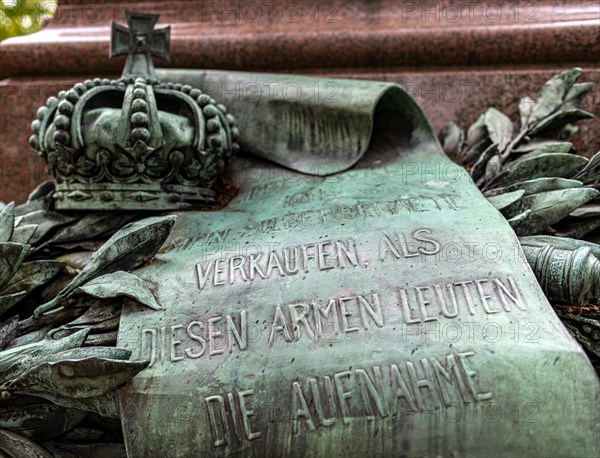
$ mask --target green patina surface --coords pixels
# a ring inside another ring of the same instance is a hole
[[[520,104],[520,130],[503,114],[492,107],[465,133],[453,124],[443,144],[446,151],[470,170],[454,165],[443,152],[421,110],[400,87],[383,83],[305,78],[297,76],[154,69],[152,56],[169,59],[169,28],[154,30],[157,15],[126,13],[129,28],[113,24],[111,55],[129,55],[121,80],[88,80],[49,99],[32,125],[31,145],[46,159],[58,185],[45,183],[21,206],[8,205],[0,211],[0,278],[2,314],[24,310],[27,319],[11,316],[0,324],[3,412],[0,448],[11,455],[48,456],[70,443],[72,452],[124,454],[117,422],[91,432],[74,426],[95,421],[86,411],[122,420],[128,456],[517,456],[597,456],[598,380],[583,352],[556,317],[546,298],[581,308],[598,296],[598,244],[558,237],[530,236],[539,233],[594,238],[599,155],[589,160],[570,153],[573,145],[562,140],[575,131],[569,123],[592,116],[577,107],[591,86],[576,83],[580,69],[564,71],[545,84],[536,102],[526,97]],[[194,206],[215,205],[217,180],[240,145],[244,153],[229,168],[230,178],[241,188],[223,210],[184,212]],[[591,355],[598,355],[593,319],[562,318]],[[141,214],[112,214],[106,210],[176,210],[177,214],[139,219]],[[62,256],[61,261],[25,260],[71,248],[96,251]],[[22,303],[37,285],[53,283],[35,298]],[[60,214],[57,210],[104,210],[96,213]],[[239,130],[230,111],[240,118]]]
[[[131,457],[152,454],[175,456],[207,455],[378,456],[594,455],[594,431],[598,422],[596,373],[550,308],[505,219],[483,197],[466,173],[443,154],[417,105],[399,88],[377,84],[355,83],[362,96],[355,116],[365,116],[364,133],[353,138],[360,147],[314,154],[308,135],[301,149],[289,144],[275,149],[272,159],[286,168],[247,156],[234,162],[235,179],[242,189],[223,211],[180,213],[166,246],[152,264],[136,272],[148,283],[164,311],[152,311],[131,305],[123,311],[118,343],[140,359],[151,359],[151,365],[119,392],[127,448]],[[276,120],[264,114],[277,104],[273,98],[257,103],[257,133]],[[322,125],[342,129],[356,121],[351,115],[321,118]],[[353,82],[339,82],[344,100],[351,100]],[[328,163],[340,173],[325,176],[318,167]],[[313,174],[301,174],[291,169],[307,171],[313,163],[319,165]],[[195,75],[192,71],[186,78],[193,84]]]

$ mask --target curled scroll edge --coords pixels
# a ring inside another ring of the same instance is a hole
[[[238,141],[243,151],[252,153],[295,171],[313,175],[325,176],[347,170],[358,162],[372,146],[377,136],[383,137],[392,142],[396,150],[426,149],[433,154],[444,154],[422,109],[401,86],[389,83],[360,80],[319,78],[293,75],[177,69],[163,70],[157,72],[161,80],[190,85],[198,88],[226,106],[236,118],[240,133]]]

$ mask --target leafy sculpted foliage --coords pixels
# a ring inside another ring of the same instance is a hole
[[[156,310],[162,309],[144,281],[129,271],[151,260],[166,240],[175,222],[175,216],[154,216],[128,223],[139,216],[135,214],[98,213],[78,216],[60,214],[49,209],[47,195],[55,189],[51,183],[45,183],[33,192],[28,202],[20,206],[10,204],[2,207],[0,213],[0,316],[0,389],[0,455],[45,457],[67,453],[72,449],[92,453],[124,453],[120,425],[103,420],[101,429],[90,435],[84,434],[80,445],[72,444],[75,429],[86,431],[85,425],[92,420],[97,426],[98,418],[118,418],[119,411],[114,390],[146,367],[147,361],[129,361],[132,352],[115,346],[120,313],[124,298]],[[100,247],[91,254],[68,252],[64,246],[73,241],[73,249],[88,243]],[[61,253],[60,260],[44,259],[45,255]]]
[[[589,83],[575,84],[581,73],[581,69],[575,68],[557,75],[546,83],[541,90],[536,101],[526,96],[519,104],[520,119],[514,123],[504,114],[494,108],[490,108],[469,127],[466,134],[454,123],[449,124],[444,141],[444,149],[452,157],[469,168],[472,177],[481,188],[487,192],[525,181],[543,177],[551,177],[588,179],[600,158],[592,163],[583,157],[572,154],[573,145],[565,139],[578,130],[571,123],[593,117],[591,113],[579,109],[579,105],[593,86]]]
[[[163,309],[158,303],[144,281],[135,275],[122,271],[113,272],[96,278],[79,287],[76,291],[81,292],[100,299],[113,298],[123,296],[134,300],[155,310]]]
[[[466,133],[454,123],[448,125],[443,142],[444,148],[448,155],[467,167],[473,179],[488,199],[505,217],[518,235],[525,254],[539,279],[543,276],[543,263],[537,262],[541,255],[550,256],[557,252],[554,269],[564,260],[587,259],[588,269],[569,274],[565,279],[572,299],[577,298],[579,303],[565,303],[564,298],[549,297],[566,326],[600,366],[600,311],[598,293],[600,289],[600,263],[596,262],[600,255],[600,176],[600,151],[590,159],[574,154],[573,144],[566,139],[578,129],[571,124],[594,116],[578,107],[592,87],[592,83],[576,83],[582,70],[573,68],[550,79],[542,88],[535,101],[526,96],[519,103],[519,120],[513,122],[505,115],[492,107],[469,127]]]
[[[87,282],[101,276],[124,270],[134,269],[152,258],[165,241],[175,222],[175,215],[160,217],[152,217],[133,223],[128,224],[116,233],[103,245],[97,250],[77,276],[50,302],[41,306],[34,311],[34,316],[38,317],[42,313],[52,309],[66,299]],[[140,282],[134,284],[131,277],[121,273],[121,280],[127,280],[130,295],[144,297],[145,303],[151,303],[151,308],[157,308],[159,304],[152,303]],[[107,297],[106,288],[102,289],[97,282],[87,289],[96,292],[95,296],[99,294]],[[120,281],[117,277],[115,285]]]
[[[68,359],[52,362],[43,362],[27,370],[16,378],[2,385],[2,389],[21,394],[35,394],[43,396],[46,392],[51,395],[69,398],[86,398],[102,395],[127,381],[148,365],[147,361],[139,362],[125,361],[94,357],[79,359]]]
[[[509,221],[518,235],[548,234],[597,237],[593,232],[600,227],[600,215],[583,214],[581,210],[590,210],[598,206],[598,189],[600,185],[600,153],[590,159],[574,154],[573,144],[565,140],[578,129],[570,123],[593,117],[591,113],[582,110],[578,107],[592,87],[591,83],[575,83],[581,74],[581,69],[573,68],[553,77],[542,88],[535,101],[528,97],[523,98],[519,104],[520,119],[513,122],[504,114],[491,107],[469,127],[466,134],[455,124],[449,124],[443,146],[449,155],[469,169],[471,176],[484,193]],[[515,191],[526,191],[517,198]]]

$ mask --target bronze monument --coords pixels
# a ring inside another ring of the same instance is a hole
[[[158,16],[133,13],[127,15],[129,28],[113,25],[111,54],[129,54],[120,80],[88,80],[49,99],[32,125],[31,145],[46,161],[55,181],[41,185],[22,206],[6,205],[0,215],[0,303],[5,319],[0,326],[2,379],[0,395],[6,414],[0,414],[0,449],[14,456],[390,456],[593,456],[598,454],[599,382],[591,362],[554,312],[547,298],[580,307],[598,295],[596,244],[535,239],[524,240],[524,254],[516,234],[533,236],[539,228],[559,223],[542,211],[549,198],[540,193],[574,189],[568,216],[595,198],[595,162],[561,151],[536,151],[532,131],[516,137],[503,115],[490,112],[464,139],[456,129],[444,147],[470,168],[470,174],[446,155],[419,106],[399,85],[367,81],[317,80],[335,90],[325,100],[314,95],[315,78],[213,71],[155,70],[152,55],[168,60],[168,29],[153,29]],[[526,163],[545,154],[561,155],[563,176],[547,178]],[[536,121],[535,128],[551,117],[555,127],[566,98],[556,103],[542,91],[532,111],[547,111]],[[575,69],[548,83],[555,93],[568,93],[578,75]],[[512,153],[528,144],[530,157],[512,160]]]

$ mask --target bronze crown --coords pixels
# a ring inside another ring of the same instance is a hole
[[[152,55],[169,61],[169,27],[153,30],[159,15],[126,13],[129,28],[113,23],[110,56],[128,54],[122,76],[119,80],[95,79],[76,84],[69,90],[60,91],[57,97],[50,97],[45,105],[40,108],[32,125],[31,146],[47,161],[49,173],[56,179],[56,190],[53,196],[56,208],[65,210],[122,209],[140,210],[186,209],[195,204],[213,204],[218,178],[239,146],[235,141],[239,133],[234,118],[225,107],[200,90],[187,85],[161,82],[156,78]]]

